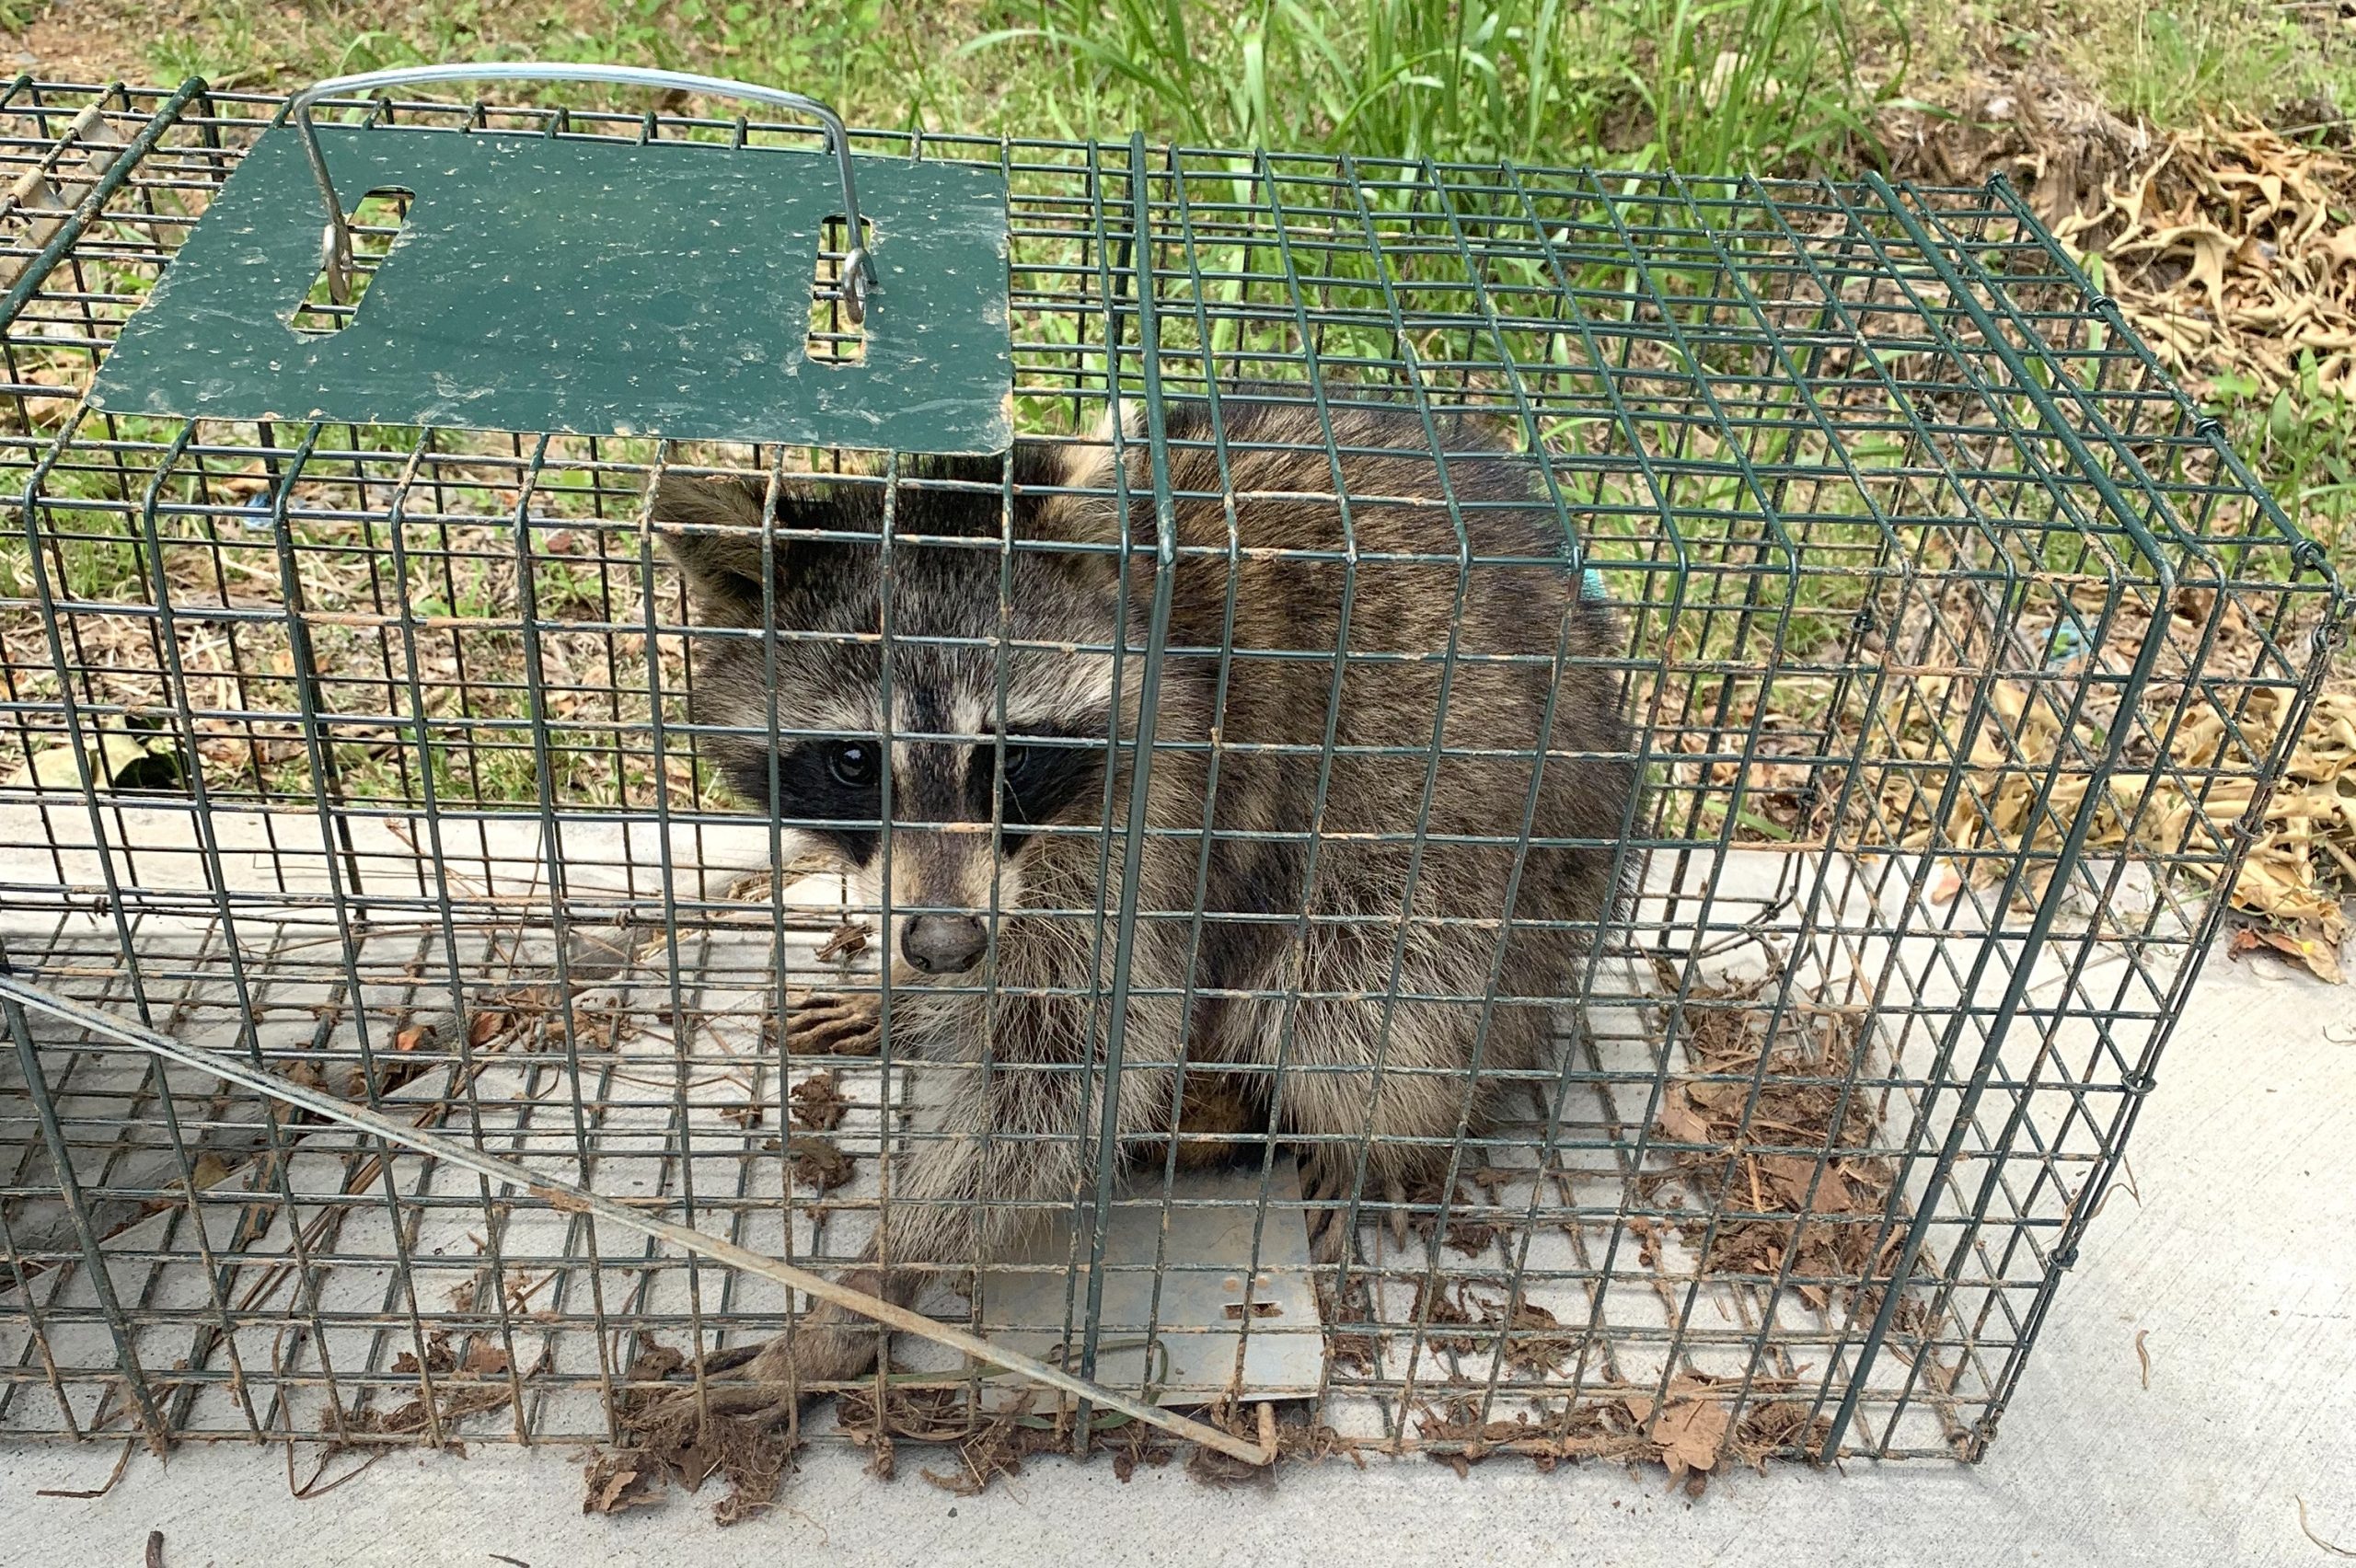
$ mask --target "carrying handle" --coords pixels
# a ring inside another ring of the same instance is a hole
[[[824,126],[837,165],[849,245],[841,268],[844,312],[854,325],[863,322],[867,290],[876,280],[875,267],[865,247],[846,128],[838,115],[825,103],[798,93],[702,75],[622,65],[560,63],[517,62],[438,64],[364,73],[324,80],[295,95],[289,107],[323,199],[329,221],[323,236],[323,264],[332,299],[340,305],[349,299],[352,272],[352,236],[310,114],[318,100],[387,87],[463,81],[577,81],[655,88],[748,99],[811,116]]]

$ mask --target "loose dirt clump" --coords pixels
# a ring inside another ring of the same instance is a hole
[[[789,1097],[791,1119],[795,1124],[816,1133],[831,1132],[840,1126],[850,1102],[840,1091],[840,1072],[830,1070],[806,1078],[792,1090]]]
[[[783,1146],[787,1162],[798,1184],[820,1194],[849,1183],[855,1174],[855,1162],[837,1147],[831,1139],[814,1136],[798,1136],[788,1138]]]

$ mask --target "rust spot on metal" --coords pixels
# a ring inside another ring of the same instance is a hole
[[[583,1214],[590,1211],[590,1204],[571,1192],[537,1183],[530,1185],[527,1189],[533,1196],[539,1198],[560,1211],[571,1214]]]

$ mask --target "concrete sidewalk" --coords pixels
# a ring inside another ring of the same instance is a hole
[[[1110,1465],[1038,1459],[981,1498],[957,1499],[922,1481],[923,1452],[906,1449],[897,1482],[872,1482],[851,1453],[812,1454],[771,1516],[722,1531],[710,1521],[712,1493],[615,1519],[583,1517],[577,1455],[477,1445],[468,1459],[402,1452],[322,1500],[292,1501],[280,1454],[221,1445],[181,1451],[166,1467],[143,1453],[103,1500],[37,1498],[36,1489],[100,1485],[120,1449],[0,1448],[0,1564],[136,1564],[150,1529],[163,1531],[169,1567],[523,1562],[539,1568],[686,1562],[706,1568],[782,1562],[1210,1564],[1316,1562],[1448,1564],[1789,1564],[1925,1568],[1945,1564],[2325,1564],[2337,1560],[2301,1532],[2297,1497],[2316,1534],[2356,1551],[2356,987],[2325,988],[2264,959],[2237,964],[2218,954],[2167,1055],[2130,1155],[2141,1203],[2122,1187],[2094,1228],[1986,1463],[1977,1468],[1931,1461],[1725,1475],[1699,1503],[1663,1490],[1661,1472],[1593,1464],[1542,1476],[1520,1461],[1493,1460],[1464,1480],[1426,1460],[1291,1469],[1266,1488],[1213,1491],[1172,1468],[1118,1483]],[[2139,1331],[2151,1361],[2147,1389],[2135,1347]]]

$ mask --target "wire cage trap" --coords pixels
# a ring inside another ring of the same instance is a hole
[[[653,1402],[728,1399],[741,1352],[800,1323],[811,1300],[720,1248],[872,1287],[1111,1397],[1175,1409],[1282,1400],[1288,1447],[1719,1460],[1981,1453],[2111,1174],[2347,615],[2331,572],[2003,181],[1966,191],[860,133],[859,163],[977,171],[1004,186],[1008,451],[950,461],[827,440],[532,430],[132,410],[92,381],[282,101],[17,80],[0,98],[1,454],[11,503],[0,553],[0,1434],[329,1443],[636,1438]],[[919,1336],[868,1334],[805,1435],[950,1439],[1017,1421],[1070,1446],[1115,1440],[1104,1410]],[[416,150],[580,144],[769,173],[824,143],[804,124],[380,99],[326,104],[321,121]],[[910,224],[893,212],[849,224],[820,195],[779,336],[814,378],[889,349]],[[306,344],[359,324],[421,196],[352,191],[351,279],[294,306]],[[949,1209],[953,1240],[884,1275],[862,1253]],[[851,320],[854,226],[879,280]],[[966,1188],[924,1185],[953,1147]]]

